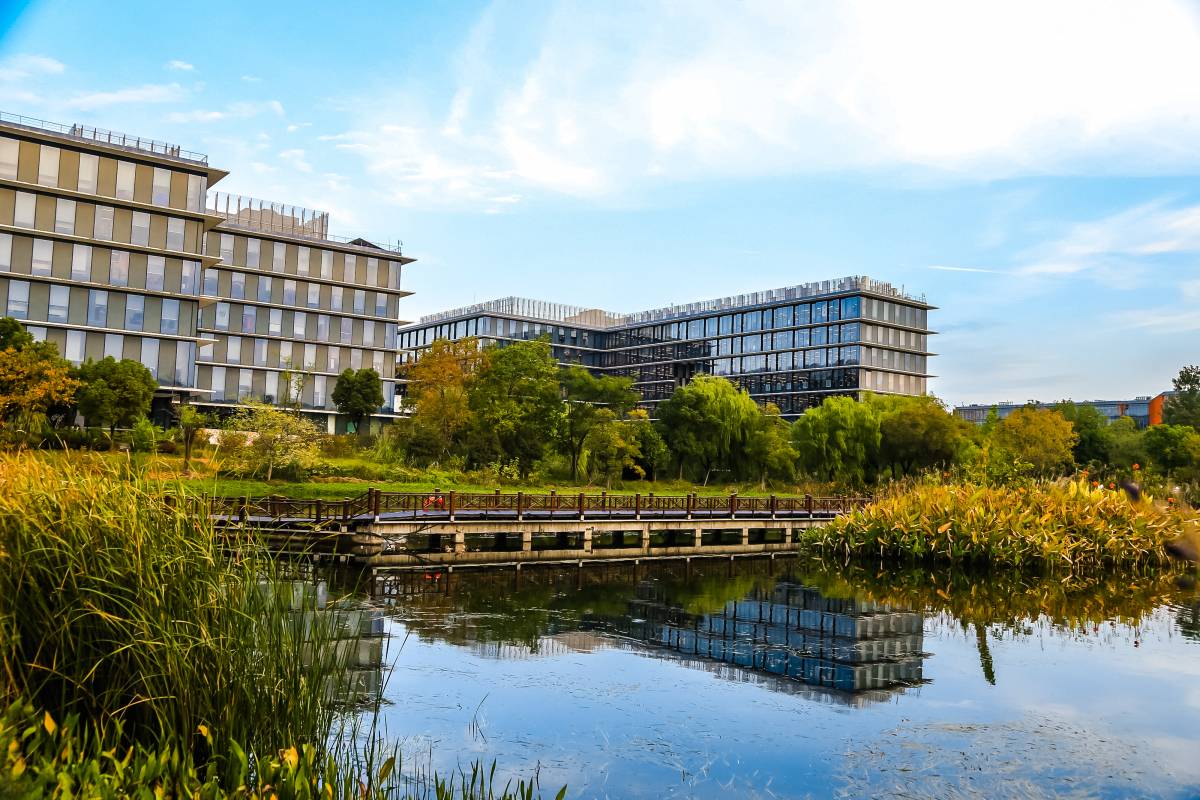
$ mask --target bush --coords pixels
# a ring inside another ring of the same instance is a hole
[[[352,434],[343,434],[341,435],[326,435],[321,437],[318,444],[322,456],[329,458],[348,458],[353,456],[358,449],[357,436]]]
[[[160,430],[143,416],[133,426],[130,439],[131,448],[134,452],[147,453],[155,451],[158,437]]]
[[[176,454],[179,449],[179,445],[172,439],[163,439],[157,443],[157,452],[161,454]]]

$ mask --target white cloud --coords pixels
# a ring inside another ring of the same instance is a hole
[[[187,94],[179,84],[171,84],[151,84],[110,91],[84,93],[78,94],[66,100],[64,105],[69,108],[84,110],[90,110],[118,105],[145,103],[168,103],[181,101]]]
[[[993,274],[1002,274],[1006,271],[1002,270],[984,268],[941,265],[930,265],[926,268],[932,270],[950,272],[972,273]]]
[[[180,60],[172,59],[165,64],[165,69],[173,71],[182,71],[191,72],[195,70],[195,66],[193,64]]]
[[[241,78],[242,81],[253,83],[258,83],[262,80],[260,77],[252,75],[242,75]]]
[[[278,116],[284,116],[284,109],[281,103],[275,99],[263,102],[238,102],[232,103],[223,110],[207,110],[199,109],[181,112],[173,112],[167,116],[168,121],[176,123],[193,123],[214,122],[232,119],[247,119],[263,113],[272,113]]]
[[[0,61],[0,82],[5,82],[23,80],[35,76],[60,74],[65,71],[65,66],[62,62],[49,57],[30,54],[19,54]]]
[[[304,149],[294,148],[285,150],[278,152],[278,157],[293,168],[298,171],[307,173],[312,171],[312,166],[306,159],[306,155]]]
[[[416,91],[374,104],[347,135],[354,148],[402,199],[483,202],[518,185],[546,191],[588,196],[619,191],[637,182],[852,169],[929,169],[941,174],[988,177],[1037,173],[1150,171],[1200,165],[1200,81],[1200,26],[1195,9],[1176,0],[1152,0],[1134,5],[1078,0],[1049,4],[1028,0],[990,5],[942,0],[901,3],[785,3],[750,0],[732,6],[722,0],[627,8],[620,14],[586,4],[563,3],[540,25],[518,13],[503,21],[492,8],[463,49],[460,80],[446,105],[422,103]],[[488,50],[494,42],[529,56],[512,69]]]

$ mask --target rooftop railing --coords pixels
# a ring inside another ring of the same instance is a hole
[[[76,124],[68,125],[0,111],[0,122],[59,134],[78,139],[91,141],[122,148],[141,151],[163,156],[208,165],[208,155],[183,149],[177,145],[143,137],[134,136],[101,128]]]
[[[464,317],[492,314],[526,317],[537,320],[601,329],[614,328],[682,318],[703,314],[818,297],[850,291],[860,291],[924,303],[925,295],[913,296],[889,283],[861,276],[815,282],[739,295],[624,314],[517,297],[508,297],[420,317],[419,324],[428,324]]]
[[[228,224],[245,229],[284,234],[324,242],[333,242],[376,250],[380,250],[402,255],[402,241],[379,244],[364,239],[332,235],[328,233],[329,213],[321,211],[218,191],[208,192],[206,208],[209,212],[224,217]]]

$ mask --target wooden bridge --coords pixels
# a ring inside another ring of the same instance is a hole
[[[272,498],[211,498],[209,511],[215,523],[232,540],[252,530],[276,550],[340,558],[375,567],[417,568],[543,562],[571,562],[598,559],[625,559],[752,555],[797,549],[798,530],[823,524],[870,501],[861,497],[763,497],[588,493],[473,493],[455,492],[397,493],[369,489],[358,497],[343,500]]]

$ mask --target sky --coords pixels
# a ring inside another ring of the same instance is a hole
[[[1184,364],[1200,362],[1200,7],[1181,2],[777,2],[718,0],[641,2],[247,3],[82,3],[63,0],[0,0],[0,110],[61,122],[93,125],[180,144],[232,173],[213,188],[331,212],[331,233],[395,242],[417,260],[405,273],[404,319],[511,294],[624,312],[851,275],[888,281],[935,305],[931,390],[949,403],[1124,398],[1159,393]]]

